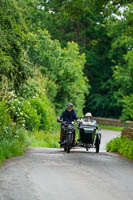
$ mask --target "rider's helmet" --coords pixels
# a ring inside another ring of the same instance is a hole
[[[68,103],[67,108],[73,108],[73,104],[72,103]]]
[[[92,114],[88,112],[88,113],[85,114],[85,117],[90,117],[91,119],[92,115]]]

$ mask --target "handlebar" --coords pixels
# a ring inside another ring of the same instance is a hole
[[[57,120],[57,122],[62,123],[64,121],[62,120]]]
[[[64,124],[73,124],[74,126],[74,122],[73,121],[70,123],[69,123],[66,121],[61,120],[57,120],[57,122]]]

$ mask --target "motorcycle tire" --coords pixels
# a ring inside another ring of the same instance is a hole
[[[66,148],[66,152],[69,153],[70,153],[70,147],[67,146]]]

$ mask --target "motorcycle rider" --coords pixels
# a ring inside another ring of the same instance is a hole
[[[77,115],[73,109],[73,104],[72,103],[68,103],[67,108],[66,110],[62,112],[62,113],[57,119],[57,121],[60,121],[62,118],[64,122],[65,121],[69,123],[73,123],[71,122],[75,120],[78,122],[82,122],[81,121],[77,116]],[[60,136],[60,142],[58,143],[62,144],[63,142],[64,132],[62,128],[61,127]],[[75,130],[74,132],[74,143],[75,141]]]

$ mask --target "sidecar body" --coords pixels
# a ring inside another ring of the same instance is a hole
[[[79,146],[84,147],[85,147],[88,152],[89,147],[90,148],[96,148],[96,152],[99,153],[99,151],[101,140],[101,136],[100,129],[99,129],[97,124],[95,120],[87,121],[86,118],[81,118],[82,122],[79,126],[79,137],[78,142],[79,140]]]

